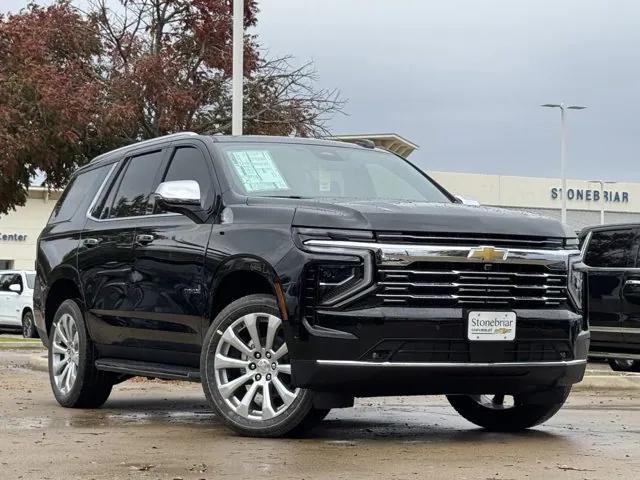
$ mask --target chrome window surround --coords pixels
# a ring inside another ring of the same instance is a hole
[[[367,250],[377,253],[381,266],[407,266],[417,261],[450,262],[464,262],[487,263],[480,259],[469,258],[469,253],[480,245],[460,246],[442,246],[412,245],[366,242],[326,240],[315,240],[311,239],[304,242],[305,247],[311,251],[318,253],[341,253],[336,251],[341,249],[351,254],[358,250]],[[547,265],[555,263],[563,263],[567,265],[569,256],[580,254],[580,250],[554,250],[506,248],[501,250],[508,252],[506,259],[498,259],[491,262],[497,264],[510,263]]]
[[[111,179],[113,172],[118,164],[118,162],[115,162],[110,169],[93,199],[86,213],[86,217],[92,221],[101,222],[121,221],[125,220],[173,216],[178,216],[181,214],[175,213],[168,213],[147,215],[107,218],[104,219],[93,217],[93,211],[101,195]]]

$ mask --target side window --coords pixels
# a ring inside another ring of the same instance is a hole
[[[24,287],[22,277],[20,274],[15,274],[11,280],[10,281],[10,285],[13,284],[18,284],[22,290]]]
[[[124,172],[113,201],[110,210],[103,215],[112,218],[117,218],[147,215],[152,209],[149,200],[151,191],[154,186],[155,177],[162,160],[162,150],[152,152],[130,158]]]
[[[585,263],[589,266],[593,267],[616,268],[627,268],[634,267],[635,260],[634,249],[635,230],[631,229],[625,229],[623,230],[599,231],[593,232],[587,250],[585,258]]]
[[[168,169],[162,181],[193,180],[198,182],[200,189],[201,199],[205,200],[208,199],[211,191],[212,183],[211,175],[204,154],[198,149],[194,147],[179,147],[174,150]],[[158,206],[157,213],[163,213]]]
[[[9,286],[13,284],[19,284],[23,289],[23,283],[20,274],[5,274],[0,276],[0,291],[9,291]]]
[[[74,217],[74,216],[83,205],[86,209],[87,202],[91,202],[109,170],[110,164],[80,173],[73,178],[56,205],[50,217],[49,223],[67,221]]]

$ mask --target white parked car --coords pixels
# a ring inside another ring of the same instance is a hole
[[[0,327],[21,328],[25,338],[37,338],[38,336],[34,321],[33,310],[33,291],[35,279],[35,272],[31,271],[0,271]]]

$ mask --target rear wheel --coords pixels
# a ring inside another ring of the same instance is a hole
[[[60,306],[55,315],[50,334],[50,346],[48,352],[49,373],[52,390],[56,399],[61,406],[73,408],[96,408],[102,405],[108,398],[114,383],[114,378],[110,373],[98,371],[95,366],[95,357],[94,348],[87,332],[83,314],[78,300],[66,300]]]
[[[636,360],[626,359],[609,359],[609,364],[612,370],[616,371],[635,372],[640,372],[640,361]]]
[[[329,410],[315,410],[312,404],[312,393],[308,390],[297,388],[292,384],[290,359],[275,298],[269,295],[249,295],[230,304],[214,320],[205,338],[201,359],[201,375],[204,392],[211,405],[220,415],[223,421],[234,430],[244,435],[263,437],[277,437],[312,428],[326,416]]]
[[[501,394],[491,395],[453,395],[447,396],[450,403],[459,414],[472,423],[488,430],[508,432],[519,431],[530,428],[545,422],[558,412],[563,405],[570,392],[571,388],[567,387],[555,401],[546,403],[531,402],[525,397],[509,396]]]
[[[38,338],[38,334],[35,325],[33,314],[30,310],[24,312],[22,320],[22,333],[24,338]]]

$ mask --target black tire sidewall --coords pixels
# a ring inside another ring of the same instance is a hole
[[[33,314],[31,311],[27,311],[23,314],[22,323],[22,333],[24,338],[35,338],[35,327]]]
[[[562,401],[550,403],[530,403],[517,400],[514,407],[503,410],[494,410],[483,406],[476,402],[471,396],[463,395],[451,395],[446,397],[454,409],[464,418],[474,424],[483,428],[494,431],[514,432],[527,429],[545,422],[557,413],[564,404],[572,388],[567,387]]]
[[[218,391],[215,376],[214,359],[217,346],[225,329],[238,319],[250,313],[267,313],[280,317],[275,298],[269,295],[252,295],[242,298],[230,304],[216,317],[209,329],[204,341],[201,357],[201,376],[203,389],[211,405],[227,425],[236,431],[244,435],[272,437],[285,435],[294,430],[302,423],[312,410],[312,393],[305,389],[301,389],[298,396],[286,411],[271,419],[258,421],[249,420],[237,414],[232,410]]]
[[[632,360],[631,366],[624,366],[620,364],[614,359],[609,359],[609,363],[610,367],[613,371],[624,372],[640,372],[640,361]]]
[[[60,405],[67,407],[76,406],[83,391],[84,383],[92,372],[87,371],[95,368],[91,361],[93,361],[92,346],[88,337],[83,313],[78,300],[65,300],[57,310],[52,323],[50,336],[52,345],[53,343],[53,333],[61,317],[65,314],[70,314],[76,323],[79,340],[79,355],[78,370],[75,383],[67,394],[62,394],[55,384],[53,373],[53,344],[48,351],[48,366],[50,382],[54,396]]]

